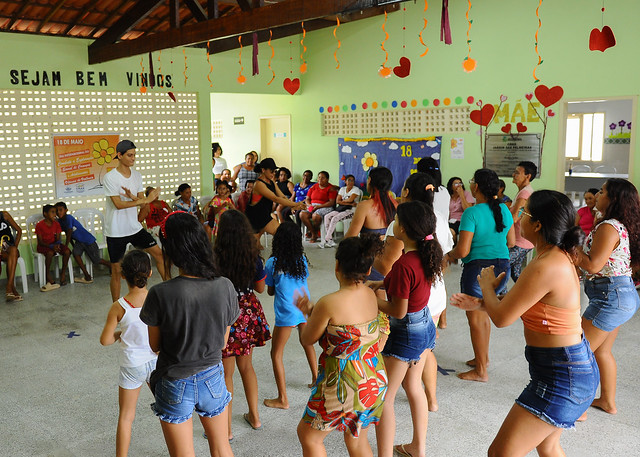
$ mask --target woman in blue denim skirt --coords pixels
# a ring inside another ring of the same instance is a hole
[[[215,266],[212,248],[202,225],[197,219],[184,212],[176,212],[168,215],[161,227],[160,236],[167,272],[174,263],[179,269],[179,276],[150,288],[139,318],[149,326],[149,343],[152,350],[159,353],[156,369],[151,376],[150,385],[155,397],[152,409],[159,418],[170,456],[194,455],[192,416],[195,407],[208,438],[211,455],[228,457],[233,455],[228,439],[227,406],[232,398],[226,387],[222,359],[222,349],[226,344],[231,326],[240,314],[236,291],[231,281],[219,275]]]
[[[496,285],[496,293],[500,294],[505,291],[510,270],[508,248],[515,244],[515,235],[511,213],[504,203],[500,203],[497,197],[499,189],[499,178],[494,171],[487,169],[478,169],[474,174],[474,178],[469,181],[471,191],[476,200],[476,204],[466,209],[461,218],[457,246],[444,257],[451,263],[458,258],[462,259],[463,269],[460,281],[460,288],[462,293],[481,298],[482,294],[476,278],[483,268],[493,266],[497,275],[505,271],[506,275],[501,282]],[[488,366],[491,324],[486,312],[479,310],[466,311],[475,358],[466,362],[473,369],[458,374],[459,379],[486,382],[488,378],[487,366]]]
[[[580,322],[580,286],[576,268],[578,249],[584,236],[582,230],[574,225],[576,213],[569,198],[560,192],[543,190],[533,193],[519,213],[521,224],[521,234],[535,246],[537,255],[523,271],[519,279],[501,300],[495,293],[496,286],[507,276],[504,271],[496,277],[494,267],[484,267],[477,278],[483,295],[482,299],[463,294],[456,294],[450,299],[453,305],[465,310],[485,309],[496,327],[506,327],[521,318],[524,326],[525,356],[529,364],[530,382],[516,400],[488,451],[489,456],[523,457],[536,448],[539,456],[545,457],[565,455],[560,445],[560,437],[564,428],[574,428],[575,422],[586,410],[595,396],[599,377],[598,366],[583,334]]]
[[[375,289],[384,285],[388,300],[378,298],[378,309],[390,316],[390,334],[382,352],[387,370],[388,386],[383,413],[376,430],[379,457],[391,457],[394,451],[402,455],[424,456],[428,422],[428,410],[426,397],[421,380],[427,353],[435,347],[436,330],[428,306],[432,283],[441,277],[443,253],[436,235],[436,217],[431,206],[421,201],[409,201],[398,206],[393,230],[395,238],[404,243],[403,255],[396,261],[383,281],[370,284]],[[413,438],[412,443],[393,446],[396,427],[394,407],[395,396],[401,385],[406,392],[412,414]]]
[[[596,208],[604,216],[589,234],[584,245],[584,251],[580,256],[579,266],[586,272],[585,292],[589,299],[589,304],[582,317],[582,326],[596,358],[601,374],[601,389],[600,398],[595,399],[591,405],[611,414],[616,414],[617,408],[615,403],[617,368],[612,348],[620,327],[634,315],[640,305],[640,300],[632,279],[632,269],[640,266],[640,201],[637,190],[632,183],[623,179],[614,178],[608,180],[596,196]]]

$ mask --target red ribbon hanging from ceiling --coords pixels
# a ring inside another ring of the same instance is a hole
[[[442,2],[441,23],[440,40],[444,42],[449,45],[452,44],[450,24],[449,18],[449,14],[448,10],[449,2],[448,0],[443,0]]]

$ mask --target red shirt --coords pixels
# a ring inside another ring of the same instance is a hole
[[[41,242],[48,245],[55,243],[56,239],[56,235],[62,232],[60,224],[54,220],[51,226],[46,223],[46,220],[40,220],[36,225],[35,230],[36,234],[40,236]]]
[[[403,299],[408,299],[408,313],[419,311],[428,305],[431,287],[431,283],[425,277],[424,271],[421,260],[417,252],[411,251],[402,255],[393,265],[391,270],[384,279],[384,284],[388,298],[395,297]]]
[[[238,198],[237,209],[242,212],[246,212],[246,207],[248,206],[250,198],[251,198],[251,193],[246,190],[242,192]]]
[[[337,198],[337,191],[335,190],[333,185],[329,184],[325,187],[321,188],[317,182],[308,190],[307,196],[310,200],[312,205],[321,205]]]
[[[161,208],[157,208],[152,202],[150,205],[150,209],[149,214],[146,216],[145,221],[148,229],[150,229],[161,224],[167,216],[171,211],[171,209],[165,201],[161,201]]]

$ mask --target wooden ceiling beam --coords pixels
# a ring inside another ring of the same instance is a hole
[[[110,23],[112,19],[118,15],[121,10],[128,0],[121,0],[119,4],[114,8],[102,22],[95,27],[89,35],[88,38],[93,38],[97,32],[104,28]]]
[[[194,0],[184,0],[184,2],[191,12],[197,21],[200,22],[208,20],[207,14],[202,7],[198,1]]]
[[[45,17],[40,23],[37,30],[37,33],[40,33],[44,27],[59,10],[64,4],[67,0],[59,0],[57,4],[53,6],[49,12]]]
[[[249,11],[252,9],[250,4],[248,0],[237,0],[237,2],[242,11]]]
[[[208,16],[211,20],[211,18],[216,19],[219,17],[219,9],[218,0],[207,0],[207,8]]]
[[[89,50],[114,43],[125,34],[133,29],[138,23],[144,19],[156,8],[166,0],[139,0],[118,19],[108,30],[89,46]]]
[[[84,8],[82,8],[68,26],[63,32],[62,35],[68,35],[71,30],[77,25],[82,25],[78,23],[89,13],[90,9],[94,6],[92,2],[87,2]]]
[[[188,46],[200,43],[232,37],[242,34],[277,28],[306,21],[362,10],[368,10],[362,5],[370,5],[377,2],[373,0],[290,0],[247,11],[244,11],[231,15],[201,22],[183,28],[141,37],[134,40],[129,40],[110,44],[105,40],[99,39],[89,46],[88,55],[89,64],[94,64],[146,53],[152,51],[180,46]],[[407,0],[398,0],[394,3],[400,3]],[[393,5],[384,6],[390,10]],[[109,34],[110,39],[114,34]]]
[[[29,5],[30,1],[24,0],[21,5],[19,9],[15,12],[6,28],[6,30],[11,30],[11,29],[16,22],[22,18],[22,15],[26,9]]]

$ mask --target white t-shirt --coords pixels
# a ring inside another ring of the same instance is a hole
[[[339,190],[338,195],[340,195],[343,200],[349,198],[351,195],[356,194],[357,196],[354,201],[355,203],[359,202],[362,196],[362,190],[355,186],[347,193],[346,189],[347,189],[346,185],[345,187],[341,187]]]
[[[228,168],[227,163],[225,159],[221,157],[218,157],[213,160],[215,160],[215,164],[213,168],[212,169],[212,174],[216,175],[217,174],[221,174],[224,169]]]
[[[433,205],[434,211],[438,212],[443,215],[446,215],[448,220],[449,210],[450,196],[445,186],[440,186],[437,192],[434,192],[434,198]]]
[[[442,312],[446,307],[447,301],[447,295],[444,280],[443,278],[432,284],[428,305],[431,316],[436,316]],[[435,210],[433,211],[436,216],[436,236],[444,253],[448,252],[454,247],[453,238],[448,223],[447,217]],[[396,221],[392,221],[387,230],[386,236],[393,236],[393,227]],[[447,206],[447,215],[448,213],[448,204]]]
[[[142,178],[139,172],[132,170],[130,178],[125,178],[117,169],[113,169],[106,174],[104,178],[104,186],[106,198],[106,217],[104,231],[106,236],[111,237],[123,237],[133,235],[143,229],[142,225],[138,220],[138,207],[134,207],[122,209],[117,209],[111,199],[110,196],[120,196],[122,201],[133,201],[126,197],[122,188],[124,187],[128,189],[135,195],[144,191],[142,182]]]

